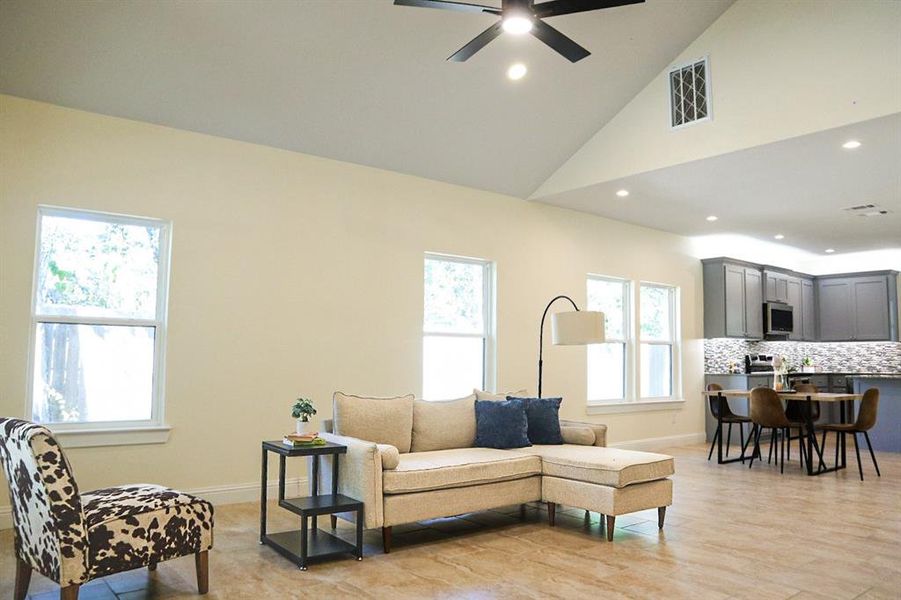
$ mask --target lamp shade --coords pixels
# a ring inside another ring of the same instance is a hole
[[[568,312],[560,312],[552,314],[552,344],[557,345],[582,345],[602,343],[605,341],[605,322],[604,313],[597,311],[570,311]]]

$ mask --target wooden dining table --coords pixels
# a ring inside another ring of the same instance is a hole
[[[824,392],[810,393],[800,393],[789,390],[777,392],[781,400],[805,401],[805,430],[802,436],[806,438],[807,452],[807,475],[813,476],[831,472],[846,468],[846,450],[844,436],[841,436],[840,449],[840,458],[832,467],[827,467],[824,461],[822,449],[816,439],[812,414],[811,402],[838,402],[840,409],[840,422],[845,423],[847,419],[853,419],[853,402],[862,399],[862,394],[846,393],[828,393]],[[720,403],[719,415],[723,414],[723,407],[729,397],[747,397],[751,396],[751,390],[730,389],[722,390],[705,391],[704,395],[718,398]],[[741,456],[736,459],[723,460],[722,453],[722,420],[717,417],[718,447],[718,463],[723,464],[745,459],[745,449],[743,446]],[[816,470],[811,459],[815,451],[819,460]],[[845,410],[850,402],[851,410]]]

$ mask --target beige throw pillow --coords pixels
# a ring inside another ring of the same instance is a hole
[[[475,394],[477,400],[503,401],[507,399],[507,396],[511,396],[519,398],[528,397],[528,392],[524,389],[502,393],[493,393],[481,390],[474,389],[473,393]]]
[[[466,397],[454,400],[438,401],[415,400],[413,407],[413,419],[412,452],[422,452],[426,451],[473,447],[476,435],[475,404],[476,395],[472,394]]]
[[[381,444],[386,444],[396,447],[400,453],[408,453],[411,447],[414,397],[412,393],[404,396],[387,398],[357,396],[336,392],[333,398],[334,432],[338,435],[353,437]]]

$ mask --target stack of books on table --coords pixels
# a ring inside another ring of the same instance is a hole
[[[287,446],[294,448],[299,448],[320,446],[326,444],[325,440],[318,436],[318,432],[311,433],[305,433],[303,434],[291,433],[284,436],[283,443]]]

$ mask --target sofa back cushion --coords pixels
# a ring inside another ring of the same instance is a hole
[[[524,389],[502,393],[495,393],[484,391],[485,390],[474,389],[473,392],[475,395],[477,400],[482,401],[488,400],[495,401],[503,401],[507,399],[507,396],[522,397],[528,396],[528,392]]]
[[[413,406],[412,443],[411,452],[418,452],[473,447],[476,439],[475,394],[470,395],[456,400],[436,401],[415,400]]]
[[[335,392],[333,399],[334,431],[337,435],[353,437],[381,444],[388,444],[397,448],[400,453],[410,452],[412,436],[414,394],[396,397],[364,397]]]

